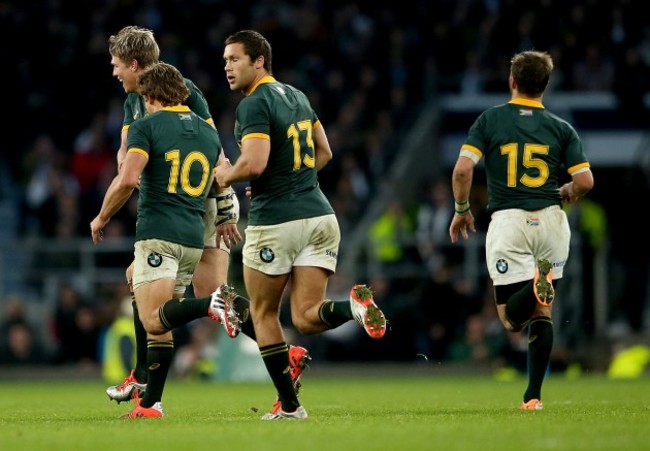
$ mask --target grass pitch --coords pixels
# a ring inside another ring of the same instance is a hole
[[[500,382],[488,375],[478,376],[421,375],[398,378],[382,376],[369,368],[367,377],[320,377],[306,372],[300,399],[311,417],[306,421],[262,422],[258,418],[271,407],[276,395],[270,382],[238,383],[219,383],[168,381],[163,402],[167,417],[157,420],[120,420],[118,416],[131,410],[132,404],[110,402],[104,392],[106,386],[102,381],[0,383],[0,450],[93,450],[233,450],[461,450],[590,450],[650,450],[650,378],[613,381],[600,376],[585,376],[572,380],[552,374],[545,382],[543,396],[545,410],[540,412],[520,412],[519,407],[526,382],[523,378]]]

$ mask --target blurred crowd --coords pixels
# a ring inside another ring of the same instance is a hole
[[[125,93],[112,74],[106,40],[124,26],[134,24],[153,29],[161,48],[161,59],[173,64],[198,85],[207,98],[228,157],[235,159],[238,151],[232,137],[234,110],[241,94],[230,92],[224,77],[222,54],[224,37],[241,28],[253,28],[263,33],[274,47],[273,66],[275,78],[305,90],[328,132],[335,158],[320,175],[320,182],[337,212],[345,241],[384,178],[421,103],[440,93],[475,94],[506,91],[510,56],[519,51],[532,48],[549,50],[555,62],[552,91],[613,92],[619,101],[621,123],[629,128],[646,126],[648,115],[642,99],[650,84],[650,34],[641,0],[532,0],[409,0],[393,6],[368,2],[267,0],[227,2],[220,0],[117,0],[75,3],[53,0],[0,1],[0,56],[8,65],[7,100],[12,109],[0,162],[12,176],[21,237],[71,238],[88,236],[88,224],[99,210],[104,193],[116,171],[115,153],[118,147]],[[369,282],[392,322],[393,334],[387,346],[358,340],[346,345],[336,333],[319,343],[306,342],[326,359],[414,359],[418,354],[439,360],[508,361],[510,366],[521,367],[525,357],[515,335],[502,334],[497,326],[489,286],[469,287],[460,275],[462,255],[445,245],[453,203],[443,169],[422,182],[421,195],[413,202],[395,198],[372,226],[369,238],[381,266]],[[100,299],[86,299],[79,288],[63,283],[45,331],[30,325],[26,304],[13,294],[3,301],[0,363],[70,362],[97,364],[101,361],[101,338],[119,313],[125,287],[108,287]],[[131,237],[134,231],[137,197],[110,222],[105,237]],[[407,263],[421,268],[417,280],[391,277],[395,266]],[[483,231],[486,223],[480,190],[472,203]],[[330,284],[333,295],[348,282],[337,275]],[[637,268],[647,270],[647,258],[639,257]]]

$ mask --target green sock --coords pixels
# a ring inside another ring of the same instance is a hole
[[[319,310],[319,318],[331,329],[335,328],[353,319],[353,317],[349,301],[337,301],[325,300]]]
[[[290,366],[289,359],[288,346],[285,342],[277,344],[261,347],[260,352],[265,365],[276,389],[284,411],[289,412],[295,411],[300,404],[297,397],[290,374]]]
[[[519,325],[523,325],[529,320],[535,309],[537,301],[534,295],[532,281],[510,296],[506,303],[506,314],[509,320],[514,324]]]
[[[164,303],[159,309],[159,318],[164,327],[170,330],[184,325],[193,320],[208,316],[209,306],[210,308],[211,296],[201,298],[190,298],[172,299]]]
[[[547,317],[538,317],[531,320],[529,327],[528,366],[529,379],[528,386],[524,395],[524,402],[528,402],[531,399],[541,399],[541,387],[548,367],[554,336],[553,327],[551,318]]]
[[[250,301],[247,299],[237,294],[233,302],[234,308],[238,315],[241,320],[241,332],[249,337],[255,341],[256,341],[256,336],[253,323],[250,314]]]
[[[148,380],[145,392],[140,404],[143,407],[151,407],[157,402],[161,401],[163,392],[169,369],[171,365],[174,348],[173,340],[165,341],[148,340],[147,362],[148,370]]]
[[[139,383],[147,383],[147,334],[139,317],[139,313],[135,299],[132,293],[132,298],[133,320],[135,332],[136,346],[136,362],[134,370],[134,375]]]

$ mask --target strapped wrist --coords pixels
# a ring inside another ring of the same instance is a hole
[[[455,209],[455,213],[461,215],[467,214],[470,210],[470,205],[468,200],[462,201],[457,201],[456,199],[454,207]]]

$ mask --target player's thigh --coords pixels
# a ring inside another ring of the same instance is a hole
[[[143,285],[152,283],[160,279],[170,279],[175,281],[174,294],[183,295],[187,286],[191,283],[194,271],[201,257],[202,249],[191,248],[163,240],[149,239],[135,242],[133,281],[134,292]]]
[[[134,262],[133,260],[127,268],[125,274],[126,280],[129,287],[129,290],[132,294],[133,290],[133,272]]]
[[[266,274],[256,269],[244,265],[243,271],[244,281],[251,305],[251,311],[254,319],[257,314],[272,314],[276,315],[279,311],[283,293],[289,279],[289,274],[275,275]]]
[[[204,212],[203,216],[204,222],[204,247],[209,247],[213,248],[216,247],[216,228],[215,224],[217,208],[216,205],[216,198],[207,197],[204,202]]]
[[[305,241],[301,226],[302,221],[292,221],[281,224],[260,226],[248,226],[245,231],[246,237],[242,251],[243,265],[267,275],[285,275],[290,273],[295,259],[300,251],[304,246]]]
[[[538,239],[535,244],[535,254],[537,258],[547,258],[553,265],[553,280],[563,278],[563,270],[566,264],[569,254],[571,235],[570,226],[565,212],[558,206],[553,206],[542,210],[540,217],[540,234]]]
[[[134,292],[138,310],[142,320],[145,321],[149,318],[156,315],[158,307],[174,297],[174,293],[176,282],[174,278],[161,278],[151,282],[143,284],[137,287]]]
[[[534,275],[535,265],[535,257],[532,251],[530,234],[534,232],[526,222],[526,211],[511,209],[495,212],[491,218],[486,237],[486,265],[491,279],[495,285],[506,285],[532,279]]]
[[[207,248],[203,250],[201,259],[194,272],[194,276],[192,281],[195,297],[204,297],[209,295],[217,289],[221,285],[227,283],[230,255],[222,250],[214,248]]]
[[[321,217],[310,218],[303,220],[302,232],[307,239],[298,253],[293,262],[293,273],[297,267],[314,267],[323,268],[331,273],[335,273],[337,262],[341,236],[339,226],[335,215],[326,215]]]
[[[321,267],[307,266],[298,266],[293,269],[291,280],[291,295],[290,297],[292,316],[301,315],[306,311],[325,300],[328,278],[333,273],[329,270]]]

